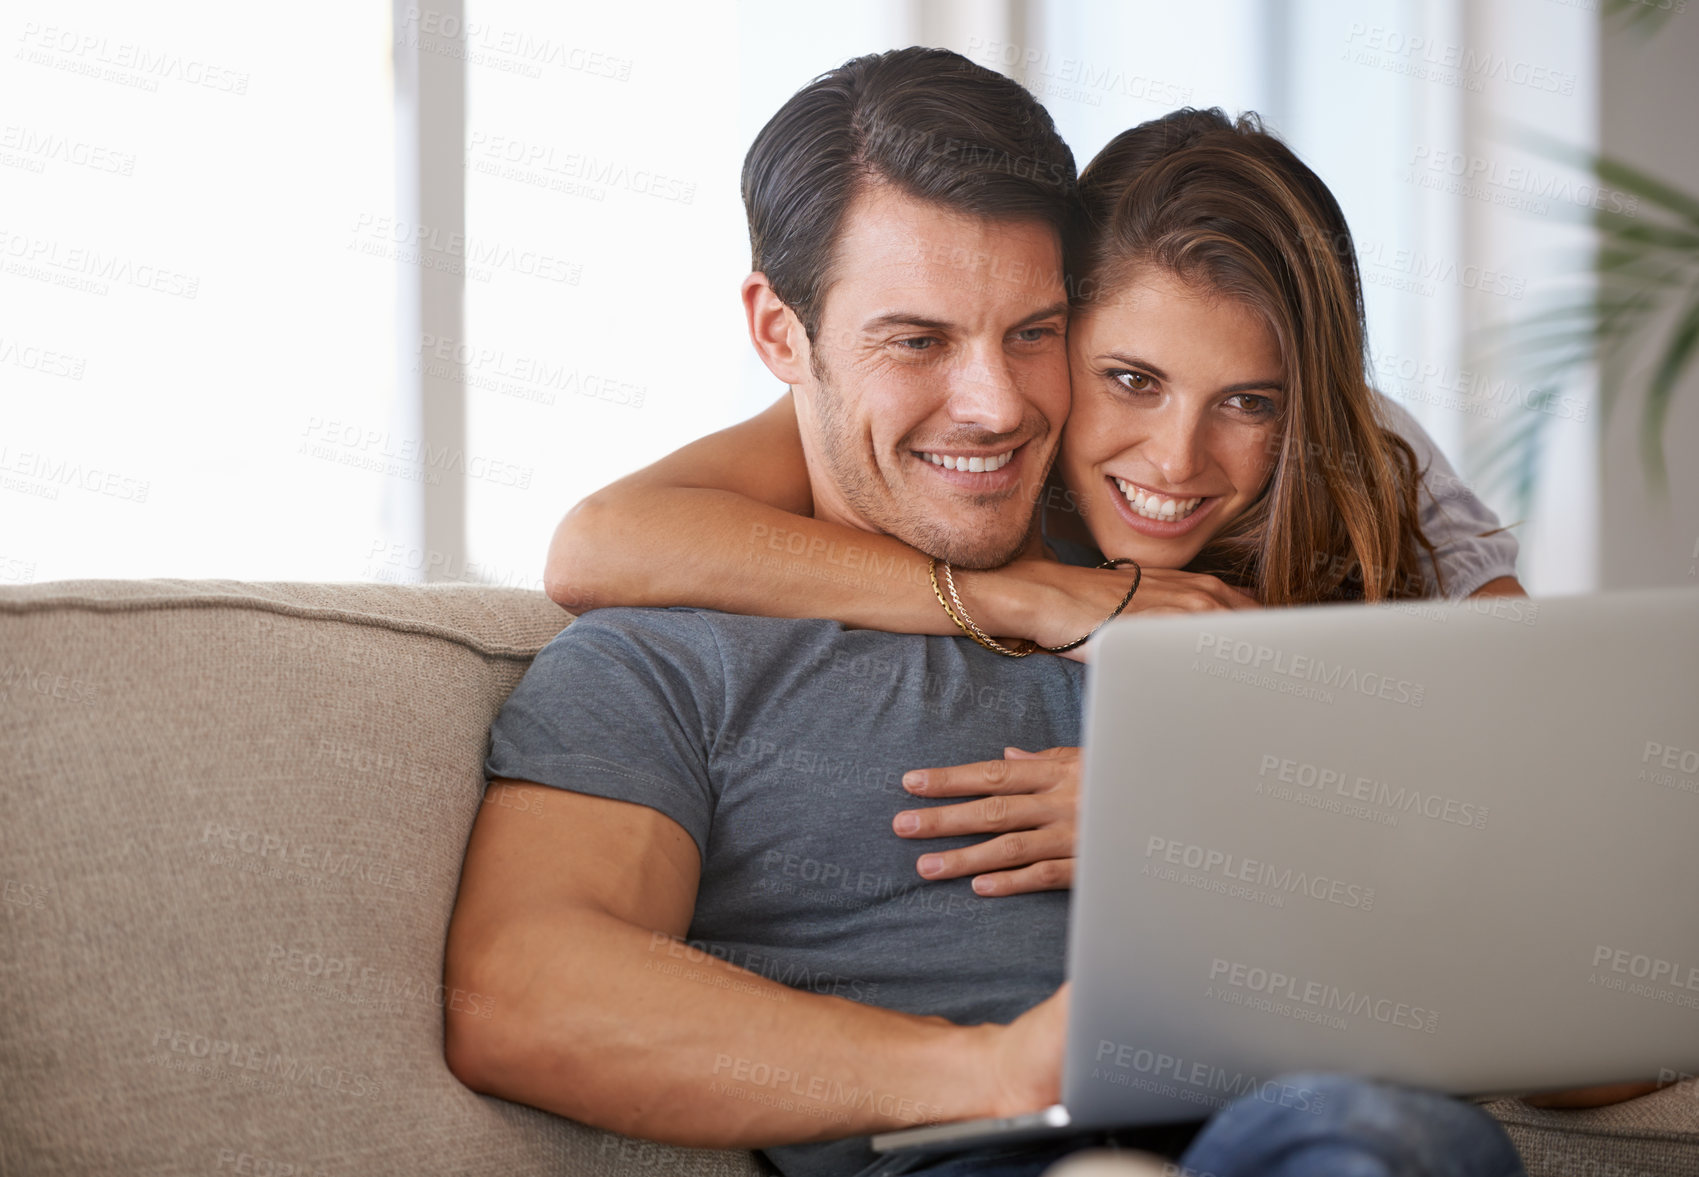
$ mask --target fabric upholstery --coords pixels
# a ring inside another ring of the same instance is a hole
[[[468,835],[484,790],[481,770],[490,722],[536,651],[571,619],[540,593],[505,588],[119,581],[46,584],[0,591],[0,1143],[0,1173],[142,1173],[718,1174],[760,1173],[750,1153],[687,1152],[626,1140],[467,1090],[444,1066],[443,1004],[480,998],[441,991],[443,947]]]
[[[749,1175],[764,1171],[751,1153],[678,1150],[621,1138],[466,1090],[442,1062],[442,1005],[490,999],[441,990],[443,946],[465,846],[480,800],[489,725],[535,653],[572,618],[538,592],[501,588],[151,580],[62,582],[0,589],[0,1173],[41,1174],[257,1173],[273,1177],[372,1173]],[[1593,1112],[1547,1112],[1507,1099],[1486,1104],[1508,1127],[1534,1177],[1699,1175],[1699,1083],[1691,1079],[1657,1094]]]

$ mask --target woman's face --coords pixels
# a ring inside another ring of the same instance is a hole
[[[1286,393],[1284,371],[1276,338],[1262,317],[1246,303],[1214,295],[1156,267],[1138,270],[1126,286],[1071,319],[1068,339],[1074,405],[1063,435],[1058,467],[1105,557],[1130,557],[1149,567],[1181,568],[1260,495],[1274,465]]]

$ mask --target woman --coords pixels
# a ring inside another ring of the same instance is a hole
[[[1081,214],[1066,246],[1073,302],[1068,336],[1074,404],[1042,515],[1053,558],[1026,558],[997,571],[941,571],[980,631],[1059,647],[1092,629],[1125,599],[1125,615],[1477,592],[1521,594],[1513,574],[1517,545],[1482,507],[1458,515],[1444,505],[1455,478],[1412,420],[1371,389],[1365,372],[1363,308],[1353,246],[1341,210],[1319,178],[1251,116],[1232,123],[1219,111],[1182,111],[1129,130],[1112,141],[1080,176]],[[854,626],[939,635],[961,632],[922,554],[898,541],[815,519],[790,397],[752,420],[702,440],[584,500],[559,525],[549,559],[550,594],[569,607],[683,604],[771,616],[832,616]],[[1002,837],[918,860],[919,873],[935,879],[975,874],[975,891],[989,897],[1071,884],[1077,750],[1008,751],[1008,760],[911,773],[905,783],[922,797],[1005,795],[991,802],[908,810],[893,826],[905,838],[996,832]],[[774,537],[801,551],[869,550],[874,576],[813,576],[808,555],[773,571]],[[1138,562],[1139,572],[1094,568],[1104,554]],[[1385,418],[1430,452],[1422,461]],[[758,546],[763,575],[748,574]]]

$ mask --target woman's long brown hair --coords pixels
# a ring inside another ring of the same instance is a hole
[[[1342,212],[1324,183],[1252,114],[1231,121],[1222,111],[1186,109],[1121,133],[1102,150],[1080,176],[1082,216],[1068,236],[1069,273],[1076,310],[1088,313],[1093,302],[1111,300],[1141,267],[1157,267],[1209,293],[1247,303],[1267,322],[1281,349],[1287,392],[1274,467],[1262,494],[1188,565],[1248,589],[1266,605],[1420,597],[1443,591],[1443,584],[1429,585],[1417,550],[1434,551],[1418,524],[1419,476],[1412,447],[1378,420],[1368,373],[1363,302],[1355,249]]]

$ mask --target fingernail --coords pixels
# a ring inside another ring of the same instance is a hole
[[[917,791],[923,788],[925,784],[925,773],[917,770],[906,773],[901,780],[904,788]]]
[[[920,820],[917,814],[909,813],[901,813],[895,817],[895,829],[901,833],[912,833],[918,830],[920,824]]]
[[[989,878],[983,876],[972,879],[972,887],[975,893],[983,895],[991,894],[993,889],[993,884]]]
[[[944,865],[942,856],[934,854],[928,854],[921,857],[918,861],[918,869],[921,874],[929,876],[937,873],[943,869]]]

